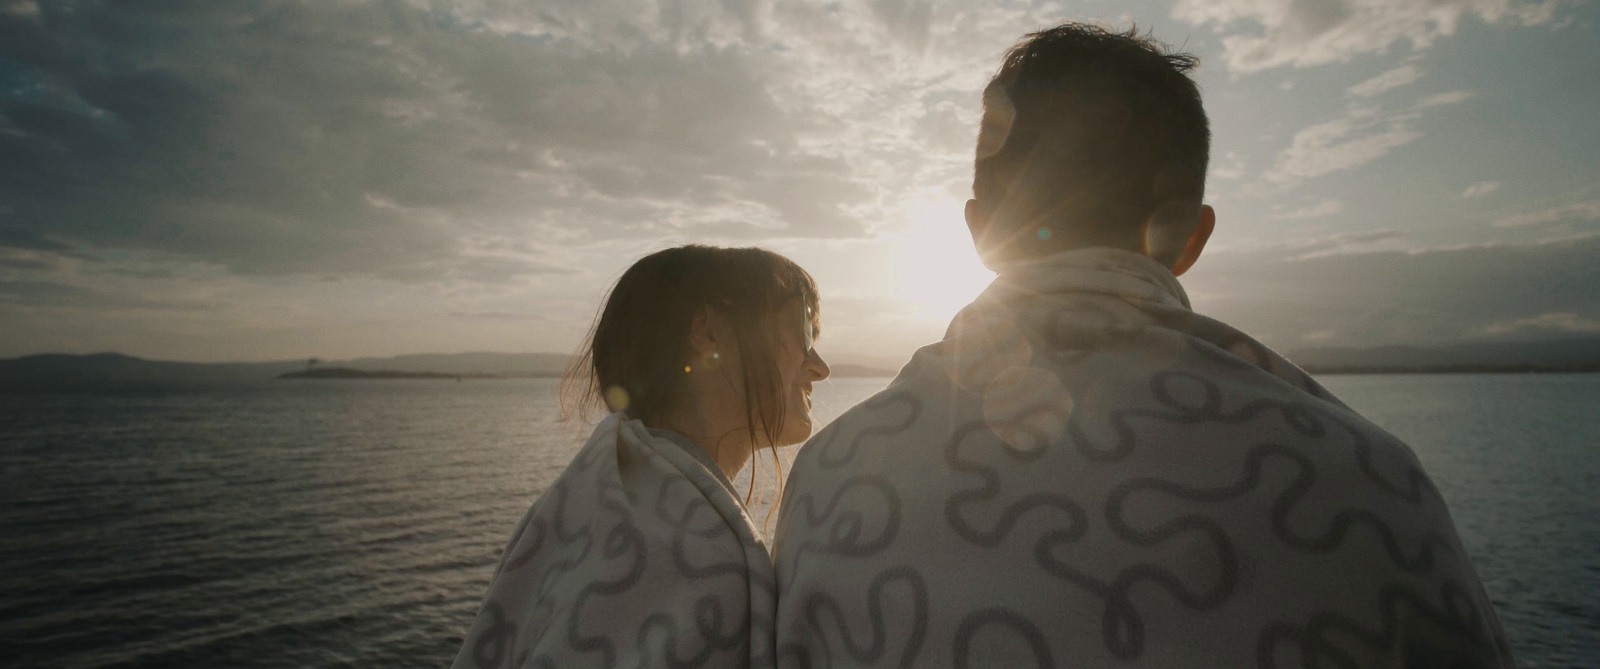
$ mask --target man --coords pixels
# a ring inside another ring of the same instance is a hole
[[[887,389],[853,409],[806,444],[793,467],[776,536],[779,612],[776,632],[780,667],[1512,667],[1513,662],[1494,610],[1470,564],[1440,497],[1406,446],[1353,412],[1292,364],[1224,323],[1194,314],[1176,278],[1197,262],[1216,220],[1202,198],[1210,135],[1188,55],[1170,54],[1140,35],[1069,24],[1031,35],[1011,50],[986,92],[968,220],[977,251],[999,277],[952,322],[944,340],[920,350]]]

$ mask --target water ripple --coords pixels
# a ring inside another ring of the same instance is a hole
[[[101,396],[0,396],[0,593],[0,646],[8,650],[7,666],[26,667],[439,667],[454,657],[514,523],[576,453],[580,434],[558,424],[553,381],[530,380],[459,383],[371,381],[284,384],[248,391]],[[1600,400],[1600,374],[1583,377],[1341,377],[1328,382],[1344,399],[1412,443],[1444,493],[1525,667],[1593,665],[1600,654],[1600,559],[1591,547],[1600,510],[1589,491],[1600,478],[1600,430],[1587,415]],[[821,423],[882,386],[883,380],[842,380],[819,385],[814,398]]]

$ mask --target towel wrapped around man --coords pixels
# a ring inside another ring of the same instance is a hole
[[[1008,265],[980,298],[956,317],[943,340],[919,350],[889,386],[814,436],[795,459],[775,537],[778,587],[777,648],[779,667],[1514,667],[1496,615],[1454,531],[1446,506],[1406,445],[1356,414],[1294,365],[1236,329],[1191,311],[1186,294],[1168,268],[1136,252],[1093,247]]]

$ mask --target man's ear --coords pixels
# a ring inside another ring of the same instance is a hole
[[[1216,219],[1213,207],[1202,204],[1199,209],[1199,218],[1196,226],[1187,241],[1184,248],[1177,261],[1172,267],[1172,271],[1175,276],[1181,276],[1192,267],[1199,258],[1206,244],[1214,230]]]
[[[999,268],[995,265],[991,264],[991,260],[998,257],[995,247],[999,242],[988,238],[991,228],[991,223],[982,212],[976,200],[970,198],[966,204],[964,212],[969,232],[972,238],[974,249],[981,263],[991,270],[998,272]]]
[[[966,202],[964,213],[966,222],[975,247],[979,247],[980,241],[990,225],[981,212],[975,199],[970,199]]]

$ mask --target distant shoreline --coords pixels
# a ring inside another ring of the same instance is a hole
[[[276,375],[276,379],[301,379],[324,380],[355,379],[420,379],[443,380],[479,379],[542,378],[560,378],[561,374],[532,372],[528,373],[446,372],[422,371],[370,370],[344,367],[323,367],[286,372]],[[894,371],[847,364],[841,366],[831,375],[837,378],[892,378],[898,374]]]
[[[1308,366],[1301,368],[1311,375],[1394,375],[1417,374],[1441,375],[1462,374],[1537,374],[1600,373],[1600,364],[1559,366],[1515,365],[1386,366]],[[449,373],[363,370],[348,368],[324,368],[289,372],[278,375],[278,379],[338,380],[343,379],[413,379],[436,380],[538,378],[557,378],[557,375],[533,374]],[[893,378],[897,373],[886,370],[860,369],[834,375],[838,378]]]
[[[495,379],[508,378],[501,375],[485,373],[449,373],[427,372],[385,371],[374,371],[335,367],[288,372],[278,375],[276,379],[302,379],[325,380],[352,379],[423,379],[446,380],[479,379]]]
[[[479,352],[330,360],[313,358],[264,362],[206,363],[148,360],[121,354],[42,354],[0,360],[0,393],[162,390],[257,387],[263,385],[286,385],[282,381],[510,379],[557,379],[572,366],[571,355],[551,353],[508,354]],[[1429,349],[1401,346],[1366,349],[1313,349],[1287,352],[1286,357],[1313,375],[1450,374],[1564,374],[1600,372],[1600,336],[1575,339],[1496,344],[1474,344]],[[898,374],[898,366],[888,361],[868,363],[842,360],[830,366],[832,378],[892,378]]]
[[[1368,375],[1421,374],[1537,374],[1592,373],[1600,372],[1600,363],[1571,365],[1459,365],[1425,366],[1370,365],[1352,366],[1331,366],[1309,365],[1301,367],[1305,372],[1315,375]]]

